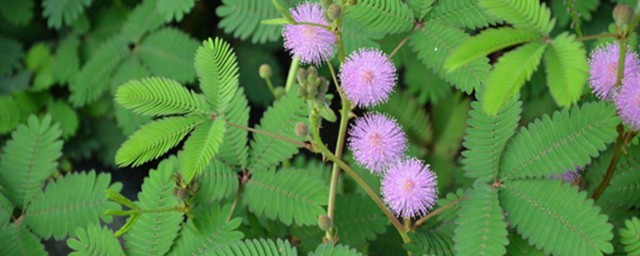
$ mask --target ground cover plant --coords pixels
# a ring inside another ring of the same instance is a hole
[[[640,5],[634,0],[446,0],[223,0],[219,1],[117,0],[0,0],[0,255],[536,255],[640,255],[640,160],[637,134],[640,129],[640,65],[637,28],[640,23]]]

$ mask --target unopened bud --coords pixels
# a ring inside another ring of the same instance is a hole
[[[307,95],[310,97],[315,97],[317,95],[318,91],[318,85],[315,83],[312,82],[308,83],[306,87]]]
[[[300,137],[306,137],[308,134],[308,127],[305,123],[301,122],[298,122],[295,127],[295,134]]]
[[[628,25],[630,23],[633,12],[631,8],[627,5],[623,4],[617,4],[613,11],[613,17],[616,24],[616,25],[620,27],[624,25]]]
[[[312,66],[310,66],[307,70],[307,76],[310,80],[312,78],[314,79],[318,77],[318,72],[316,68]]]
[[[274,96],[276,99],[280,99],[281,97],[285,95],[285,93],[286,93],[284,88],[282,87],[276,87],[274,90]]]
[[[300,68],[297,70],[296,77],[297,79],[299,84],[302,86],[306,80],[307,74],[306,70],[304,68]]]
[[[320,93],[325,94],[327,93],[329,85],[329,81],[323,77],[321,78],[321,82],[319,90]]]
[[[333,0],[320,0],[320,3],[323,8],[328,8],[328,6],[330,6],[333,2]]]
[[[264,79],[267,79],[271,77],[272,75],[272,71],[271,67],[267,64],[262,64],[259,68],[259,76]]]
[[[299,86],[297,90],[297,92],[298,96],[302,98],[306,98],[307,96],[307,92],[305,87],[303,86]]]
[[[323,231],[326,231],[332,228],[333,227],[333,223],[332,221],[327,215],[323,214],[318,217],[318,224],[319,228]]]
[[[327,14],[328,18],[332,20],[336,20],[340,18],[341,16],[341,8],[339,5],[335,4],[331,4],[327,9]]]

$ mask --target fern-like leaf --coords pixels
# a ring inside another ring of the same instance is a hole
[[[271,171],[263,171],[253,173],[252,179],[246,183],[244,195],[244,204],[247,205],[250,211],[258,215],[263,215],[272,220],[278,220],[287,225],[294,223],[297,225],[316,225],[318,216],[325,212],[322,206],[326,204],[326,197],[328,194],[328,187],[319,180],[308,177],[303,173],[292,169],[284,169],[277,172]]]
[[[158,7],[158,0],[145,0],[135,8],[128,16],[126,21],[122,26],[120,33],[120,36],[130,43],[139,43],[145,34],[158,28],[165,23],[165,18],[159,10]]]
[[[69,138],[75,135],[78,129],[79,125],[79,121],[78,116],[75,110],[64,101],[58,100],[51,102],[48,106],[48,111],[51,115],[53,120],[59,123],[61,130],[63,139]]]
[[[204,170],[201,175],[196,178],[200,186],[194,197],[194,201],[202,205],[212,204],[225,198],[237,192],[239,185],[239,181],[237,171],[226,165],[218,160],[214,159]]]
[[[207,118],[198,116],[189,116],[187,117],[169,117],[151,122],[143,126],[126,140],[117,152],[115,158],[116,164],[120,166],[137,166],[161,156],[176,145],[193,129],[200,124],[208,120]]]
[[[340,245],[322,244],[318,246],[314,252],[309,253],[309,256],[361,256],[364,255],[356,250],[344,245]]]
[[[576,187],[565,184],[558,180],[515,180],[503,184],[499,191],[501,205],[508,214],[510,222],[524,238],[528,238],[529,242],[542,249],[546,254],[563,255],[600,255],[613,252],[613,247],[610,242],[613,237],[612,230],[613,226],[607,222],[607,217],[601,214],[599,208],[594,206],[593,200],[587,198],[586,192],[578,192]]]
[[[549,34],[555,25],[555,20],[551,20],[551,12],[544,3],[541,3],[537,0],[480,0],[479,2],[480,6],[484,8],[488,14],[504,20],[517,28],[531,29],[543,34]]]
[[[116,37],[101,45],[82,68],[69,85],[71,93],[70,101],[76,106],[82,106],[91,103],[100,97],[108,87],[111,75],[118,66],[125,58],[128,52],[127,44],[122,38]]]
[[[0,122],[0,134],[10,133],[19,123],[21,118],[20,110],[17,102],[14,98],[9,95],[0,96],[0,118],[3,122]]]
[[[132,80],[137,80],[151,76],[150,72],[142,65],[137,55],[131,55],[117,68],[113,75],[112,81],[111,82],[112,94],[117,96],[117,91],[123,84]],[[151,121],[151,116],[142,116],[133,112],[132,110],[124,108],[121,104],[114,104],[115,119],[117,124],[121,129],[124,135],[129,136],[138,129],[142,125]],[[155,90],[152,94],[156,94]]]
[[[96,175],[95,171],[79,173],[69,174],[60,178],[56,181],[48,184],[43,193],[40,193],[26,209],[25,214],[25,221],[34,232],[45,239],[52,237],[59,240],[65,237],[79,227],[84,227],[90,224],[98,224],[101,220],[105,222],[111,222],[112,218],[104,214],[104,211],[108,209],[120,209],[119,204],[107,200],[105,192],[108,189],[116,191],[120,191],[122,184],[118,183],[114,184],[110,184],[111,178],[109,174],[102,174]]]
[[[453,239],[454,235],[454,225],[451,221],[450,223],[444,223],[434,228],[426,230],[419,230],[414,233],[410,233],[408,234],[412,241],[412,243],[405,244],[405,248],[409,251],[415,254],[420,255],[452,256],[454,256],[454,243]]]
[[[498,50],[522,43],[531,41],[542,38],[539,34],[529,30],[504,27],[505,28],[493,28],[484,30],[477,35],[466,40],[457,47],[447,59],[443,67],[449,71],[452,71],[473,61],[479,58],[484,57]]]
[[[149,69],[154,75],[173,78],[181,82],[188,83],[192,82],[196,76],[193,66],[193,58],[199,43],[180,30],[172,28],[165,28],[154,32],[145,37],[137,50],[141,60]],[[170,1],[177,3],[190,2],[188,1]]]
[[[636,256],[640,255],[640,220],[636,217],[625,221],[625,228],[619,230],[620,238],[620,242],[624,247],[625,252],[630,256]]]
[[[24,224],[17,224],[13,223],[4,229],[0,229],[0,254],[3,255],[37,256],[43,256],[48,255],[44,247],[40,242],[40,240],[37,236],[30,232]]]
[[[183,219],[183,213],[176,211],[153,212],[153,210],[169,209],[179,207],[180,201],[174,194],[174,189],[176,189],[176,184],[173,178],[178,168],[178,162],[176,158],[172,157],[161,162],[156,170],[152,170],[142,185],[142,191],[138,195],[138,201],[137,205],[143,210],[150,211],[141,213],[137,221],[125,235],[127,255],[164,255],[170,249],[180,230]]]
[[[213,204],[210,208],[204,209],[198,209],[195,213],[195,217],[188,220],[186,224],[168,255],[178,256],[187,255],[211,255],[211,252],[225,245],[242,239],[244,235],[240,232],[235,230],[242,224],[242,219],[236,218],[227,220],[231,212],[231,208],[229,204],[222,208],[217,204]]]
[[[237,61],[236,56],[229,44],[218,37],[215,40],[209,39],[203,42],[202,46],[198,48],[195,59],[195,68],[200,81],[200,86],[211,109],[220,113],[225,113],[238,88],[239,82]]]
[[[469,37],[463,30],[438,22],[430,22],[422,28],[411,35],[409,42],[414,52],[416,52],[418,58],[428,67],[445,80],[466,93],[470,93],[482,84],[484,84],[489,74],[490,67],[488,58],[482,58],[472,62],[451,72],[446,72],[443,66],[446,59],[453,51],[457,47]]]
[[[466,198],[462,201],[458,213],[459,217],[456,221],[457,226],[454,237],[456,254],[463,255],[503,255],[507,252],[505,247],[508,243],[507,234],[507,226],[504,220],[504,213],[499,205],[497,190],[482,182],[476,182],[473,189],[466,193]]]
[[[460,28],[476,29],[479,28],[497,24],[501,20],[491,15],[487,14],[484,9],[480,7],[478,0],[449,0],[445,1],[439,1],[428,14],[426,20],[429,21],[437,21],[443,23],[450,24]]]
[[[530,42],[514,50],[507,53],[499,59],[498,63],[494,67],[489,76],[484,93],[485,100],[482,106],[485,112],[492,115],[496,115],[500,108],[518,94],[521,88],[531,77],[533,73],[537,69],[547,44],[539,42]]]
[[[60,83],[67,84],[72,81],[75,76],[80,70],[80,60],[78,52],[78,49],[80,45],[80,41],[77,37],[73,36],[69,36],[61,41],[59,45],[53,58],[53,63],[56,63],[52,68],[52,70],[55,80]]]
[[[546,51],[544,55],[544,60],[546,68],[547,81],[551,94],[559,106],[568,107],[578,101],[583,91],[583,89],[589,75],[589,68],[586,51],[582,42],[576,41],[574,36],[564,33],[555,38]]]
[[[164,16],[166,21],[170,21],[174,19],[178,21],[182,20],[183,16],[186,14],[194,7],[196,0],[184,0],[180,1],[168,0],[157,0],[156,8],[160,14]]]
[[[224,140],[220,146],[220,150],[217,157],[229,165],[238,166],[242,168],[246,167],[248,159],[248,132],[247,130],[234,127],[225,131]],[[250,108],[244,92],[244,88],[240,87],[232,99],[229,106],[224,114],[227,122],[242,126],[249,126],[249,116]]]
[[[427,145],[431,142],[433,129],[432,131],[431,124],[428,115],[421,104],[407,92],[401,91],[392,95],[387,102],[376,107],[375,109],[380,112],[387,113],[396,118],[411,139],[423,145]]]
[[[114,255],[125,255],[120,243],[113,233],[113,231],[106,227],[101,227],[97,224],[91,224],[86,227],[76,229],[75,233],[75,237],[67,240],[67,245],[75,251],[69,254],[69,256],[91,256]]]
[[[336,208],[334,220],[334,226],[338,232],[341,243],[353,246],[359,246],[365,244],[366,242],[375,240],[377,236],[386,232],[386,226],[388,219],[379,211],[374,203],[363,195],[355,194],[340,196],[336,198]]]
[[[615,174],[612,178],[607,188],[601,196],[599,200],[614,205],[624,206],[628,208],[638,206],[640,205],[640,172],[637,171],[640,170],[640,146],[637,145],[627,148],[627,154],[623,155],[618,162]],[[611,157],[605,157],[603,153],[603,156],[599,158],[600,162],[601,170],[599,171],[589,167],[589,175],[592,172],[602,172],[597,175],[596,174],[597,180],[591,182],[594,187],[599,185],[608,166]]]
[[[355,20],[375,31],[390,33],[397,33],[409,31],[413,28],[414,13],[410,7],[401,0],[359,0],[356,5],[350,6],[347,10],[346,16]]]
[[[216,10],[216,15],[222,19],[218,25],[226,33],[231,34],[236,38],[244,40],[250,37],[252,43],[263,43],[277,41],[280,37],[283,26],[275,25],[265,25],[260,23],[263,20],[281,17],[279,13],[271,1],[239,0],[222,0],[222,4]]]
[[[486,180],[490,180],[497,174],[499,170],[502,153],[507,142],[514,134],[520,118],[520,114],[522,110],[522,105],[520,101],[513,99],[500,110],[496,116],[490,116],[480,110],[482,98],[478,101],[471,102],[472,110],[469,111],[468,127],[465,131],[465,135],[463,144],[466,150],[462,152],[463,159],[462,160],[464,172],[467,177]]]
[[[139,80],[133,80],[119,87],[115,95],[116,102],[137,114],[152,116],[157,116],[181,114],[185,114],[193,112],[200,113],[206,113],[208,109],[202,97],[194,92],[184,87],[176,81],[171,79],[158,77],[152,77]]]
[[[407,3],[413,11],[415,16],[416,20],[420,21],[424,20],[425,16],[432,10],[434,2],[434,0],[408,0]]]
[[[607,145],[615,140],[617,135],[616,127],[619,122],[614,107],[603,102],[585,104],[581,107],[577,106],[554,113],[552,118],[546,115],[526,128],[521,129],[508,145],[503,155],[500,171],[500,175],[503,179],[536,177],[540,178],[552,175],[558,175],[568,170],[572,170],[590,163],[592,157],[598,156],[600,151],[605,150]]]
[[[214,256],[230,256],[251,254],[254,255],[270,255],[293,256],[298,256],[297,251],[295,247],[291,246],[288,240],[284,240],[276,239],[278,240],[253,239],[251,240],[244,240],[224,245],[210,252]]]
[[[289,139],[302,141],[304,139],[295,135],[295,127],[296,123],[301,122],[307,123],[307,106],[305,101],[296,95],[295,89],[292,89],[265,112],[260,124],[255,129],[270,132]],[[282,161],[291,158],[294,154],[298,152],[298,146],[289,142],[280,141],[274,137],[262,134],[254,134],[251,144],[251,151],[248,169],[253,172],[258,172],[265,171],[277,165]]]
[[[355,51],[361,48],[380,48],[378,41],[384,37],[384,33],[372,31],[365,26],[354,20],[349,18],[343,19],[342,30],[342,38],[344,45],[346,54],[350,54]]]
[[[10,75],[13,71],[21,68],[21,63],[23,59],[25,54],[23,50],[20,42],[14,39],[0,36],[0,49],[3,49],[4,56],[0,62],[0,76]],[[0,9],[1,10],[6,6],[2,5]],[[6,5],[6,2],[3,3]]]
[[[58,124],[52,122],[52,118],[48,115],[40,120],[33,115],[29,117],[26,125],[19,125],[13,133],[10,141],[6,144],[0,157],[0,181],[5,190],[5,194],[13,203],[16,207],[21,207],[27,204],[42,188],[46,179],[50,177],[57,169],[58,165],[57,161],[62,155],[62,150],[61,131]]]
[[[0,5],[0,15],[12,24],[20,26],[28,24],[32,20],[33,16],[34,0],[23,0],[21,1],[3,1],[2,5]]]
[[[73,23],[79,15],[83,13],[85,8],[89,6],[94,0],[45,0],[42,2],[43,10],[43,16],[47,18],[47,25],[52,28],[59,29],[64,25],[69,25]]]
[[[186,183],[189,183],[195,177],[199,175],[217,154],[222,143],[226,128],[226,123],[223,118],[218,118],[213,121],[205,123],[196,128],[190,136],[185,142],[183,151],[179,154],[180,164],[180,172]]]

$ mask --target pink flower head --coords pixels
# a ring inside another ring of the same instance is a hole
[[[354,158],[358,164],[367,168],[374,173],[381,174],[385,168],[402,157],[407,147],[407,140],[405,134],[397,123],[392,119],[380,113],[369,113],[362,117],[357,118],[354,125],[349,132],[349,146],[354,155]]]
[[[298,24],[299,25],[289,24],[284,26],[283,34],[284,40],[284,47],[288,50],[295,56],[300,58],[300,62],[304,64],[319,64],[323,61],[323,57],[328,59],[332,57],[335,51],[336,38],[334,34],[326,29],[317,26]],[[296,22],[305,22],[319,24],[328,26],[328,22],[324,19],[325,13],[320,4],[307,2],[299,5],[291,11],[291,15]]]
[[[394,65],[388,58],[386,54],[379,50],[369,49],[362,49],[351,54],[342,66],[339,74],[346,96],[357,105],[361,107],[371,107],[387,100],[396,82],[396,69]]]
[[[550,178],[553,179],[561,179],[565,182],[568,183],[572,183],[576,180],[581,176],[580,173],[581,172],[583,171],[583,168],[577,168],[573,170],[568,170],[559,175],[551,175]]]
[[[634,77],[630,79],[625,79],[620,90],[620,92],[617,96],[615,102],[619,115],[624,123],[634,130],[640,130],[640,77]]]
[[[422,161],[415,159],[399,160],[395,165],[391,166],[388,170],[382,181],[381,188],[384,200],[388,206],[395,214],[404,218],[413,217],[425,214],[434,206],[437,200],[437,182],[436,175],[430,170],[429,165],[425,165]]]
[[[616,91],[616,87],[619,53],[619,45],[616,43],[604,46],[594,50],[589,60],[590,64],[590,85],[594,93],[599,99],[611,101],[615,98]],[[624,79],[636,76],[640,73],[640,66],[637,54],[629,49],[626,54],[624,72]]]

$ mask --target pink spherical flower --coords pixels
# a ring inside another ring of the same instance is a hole
[[[593,52],[589,60],[590,64],[590,85],[594,93],[599,99],[611,101],[615,98],[616,92],[616,87],[619,53],[619,45],[616,43],[600,47]],[[628,78],[636,76],[640,73],[640,66],[637,54],[628,49],[625,60],[624,78]]]
[[[624,123],[634,130],[640,130],[640,77],[635,77],[630,79],[625,79],[623,83],[619,93],[616,98],[615,102],[619,115]]]
[[[385,168],[402,157],[407,147],[407,140],[405,134],[397,123],[392,119],[382,114],[376,113],[369,113],[362,117],[357,118],[354,125],[349,132],[349,146],[354,155],[354,158],[358,164],[367,168],[374,173],[381,174]]]
[[[435,204],[437,200],[437,182],[436,175],[430,170],[429,165],[425,165],[422,161],[415,159],[407,159],[399,161],[394,165],[389,168],[382,181],[382,194],[387,205],[395,214],[404,218],[413,217],[426,214]]]
[[[288,50],[295,56],[300,58],[300,62],[304,64],[319,64],[323,61],[323,57],[328,59],[332,57],[335,51],[336,36],[331,32],[324,28],[316,26],[299,24],[297,25],[290,24],[284,26],[283,32],[284,42],[284,47]],[[311,3],[307,2],[299,5],[291,11],[291,15],[296,22],[305,22],[319,24],[328,26],[328,22],[324,18],[324,11],[320,5],[316,3]]]
[[[396,69],[393,63],[389,60],[387,55],[380,50],[368,49],[363,49],[351,54],[342,66],[339,74],[346,96],[357,105],[361,107],[371,107],[387,100],[396,82]]]

